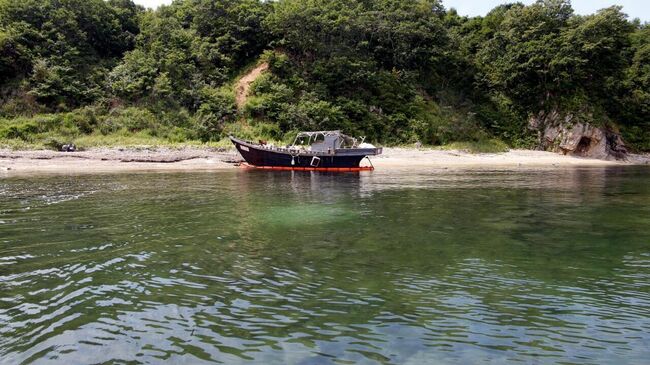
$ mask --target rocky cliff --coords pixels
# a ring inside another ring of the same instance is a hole
[[[529,122],[529,127],[539,132],[539,148],[544,150],[584,157],[612,160],[622,160],[626,159],[628,151],[620,135],[608,127],[598,127],[580,120],[571,114],[562,114],[556,111],[550,113],[542,112],[536,116],[531,118]]]

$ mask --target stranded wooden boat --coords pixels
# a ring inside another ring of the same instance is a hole
[[[248,164],[258,168],[288,170],[329,171],[357,171],[369,169],[360,166],[361,161],[369,156],[382,154],[382,149],[366,143],[360,142],[356,139],[343,134],[339,131],[319,131],[317,132],[302,132],[298,134],[293,144],[285,147],[279,147],[267,144],[262,141],[256,143],[229,136],[236,148]]]

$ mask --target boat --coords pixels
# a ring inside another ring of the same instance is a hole
[[[358,139],[346,135],[339,131],[330,131],[299,132],[292,144],[284,147],[275,146],[264,141],[255,142],[242,140],[231,135],[230,139],[246,162],[248,166],[266,169],[320,171],[354,171],[369,170],[373,167],[361,167],[361,161],[369,156],[374,156],[382,153],[382,149]]]

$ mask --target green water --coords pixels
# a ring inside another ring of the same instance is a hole
[[[0,178],[0,363],[75,364],[103,363],[420,364],[517,363],[548,364],[647,364],[650,358],[650,168],[531,170],[527,171],[461,171],[381,172],[354,174],[331,174],[249,171],[185,174],[151,174]]]

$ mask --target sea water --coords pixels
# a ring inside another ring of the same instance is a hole
[[[588,364],[593,363],[646,364],[650,356],[650,169],[646,168],[550,168],[552,169],[383,171],[337,174],[232,170],[219,172],[10,177],[0,178],[0,363],[75,364],[105,363],[348,364],[456,364],[483,363]]]

